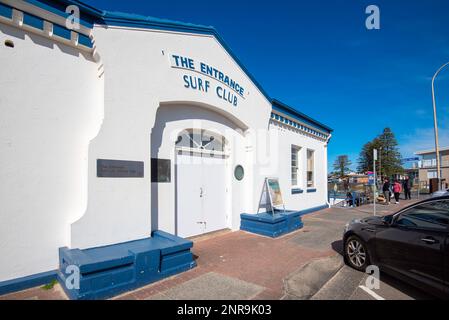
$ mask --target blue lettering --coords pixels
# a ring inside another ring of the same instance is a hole
[[[194,63],[193,59],[182,57],[180,57],[181,61],[181,67],[186,68],[193,69],[193,70],[195,69],[194,64]]]
[[[216,91],[217,94],[219,98],[223,99],[223,97],[221,93],[223,92],[223,88],[219,86],[217,86]]]
[[[184,75],[183,78],[185,83],[184,87],[187,88],[191,87],[190,86],[189,79],[187,78],[190,78],[186,75]]]
[[[179,56],[173,55],[171,56],[175,59],[175,63],[178,68],[179,66]]]
[[[210,87],[210,83],[208,80],[204,80],[201,78],[193,77],[195,76],[184,75],[183,77],[184,83],[184,87],[205,92],[209,92],[208,91]]]

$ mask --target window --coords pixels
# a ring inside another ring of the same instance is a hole
[[[299,158],[300,154],[299,152],[301,148],[296,146],[292,145],[291,150],[291,183],[293,187],[296,187],[300,185],[299,168]]]
[[[416,228],[430,229],[443,230],[447,230],[449,223],[449,200],[444,200],[442,201],[434,201],[419,205],[408,210],[401,214],[400,215],[395,224],[400,226]]]
[[[176,144],[177,147],[180,147],[196,149],[206,150],[214,152],[215,151],[223,152],[225,142],[223,137],[217,134],[209,132],[205,130],[198,130],[190,129],[188,130],[183,130],[179,135]]]
[[[307,152],[307,187],[310,188],[314,187],[314,151],[308,149]]]

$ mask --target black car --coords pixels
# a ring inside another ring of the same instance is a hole
[[[363,272],[370,265],[376,265],[384,272],[420,288],[434,295],[448,297],[449,291],[449,195],[425,200],[414,204],[401,210],[395,214],[382,217],[370,217],[363,219],[355,219],[346,225],[343,238],[345,262],[352,267]]]

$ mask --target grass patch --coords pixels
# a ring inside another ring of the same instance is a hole
[[[49,283],[43,286],[42,289],[45,290],[49,290],[53,289],[56,284],[57,284],[57,280],[55,279],[53,280]]]

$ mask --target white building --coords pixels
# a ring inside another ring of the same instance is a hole
[[[85,249],[147,238],[154,229],[185,237],[223,229],[239,230],[241,213],[256,214],[265,177],[278,177],[285,205],[288,210],[311,211],[327,206],[327,146],[332,129],[271,98],[244,67],[213,28],[125,14],[103,12],[74,0],[0,0],[0,178],[2,182],[0,196],[0,283],[53,271],[58,268],[58,248],[64,247]],[[67,12],[65,8],[75,4],[80,11],[79,27]]]

